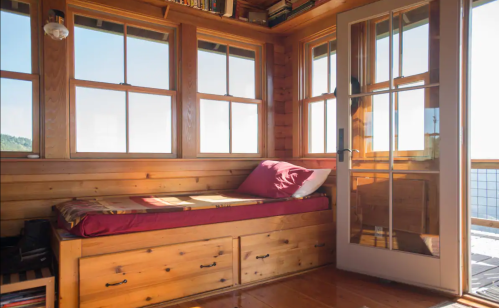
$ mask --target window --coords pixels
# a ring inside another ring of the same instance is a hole
[[[261,68],[260,57],[261,47],[253,45],[223,40],[202,35],[198,35],[198,117],[199,138],[198,145],[198,156],[205,157],[250,156],[261,157],[262,131]]]
[[[0,31],[1,42],[0,46],[1,72],[0,84],[1,94],[0,102],[1,112],[1,157],[26,157],[27,154],[39,154],[39,79],[38,58],[37,21],[38,10],[36,2],[2,0],[1,5],[0,18],[1,22]]]
[[[174,29],[148,24],[144,24],[107,16],[101,16],[74,9],[71,13],[73,24],[70,37],[73,48],[73,68],[71,82],[71,157],[133,157],[170,158],[176,155],[175,121],[176,109],[176,95],[173,74],[174,68],[173,55]]]
[[[419,87],[430,84],[430,75],[431,71],[429,66],[430,48],[429,5],[422,5],[418,7],[395,13],[392,20],[393,42],[392,58],[393,62],[393,88]],[[395,123],[394,132],[394,151],[396,157],[410,156],[411,157],[428,155],[427,151],[430,146],[429,141],[432,135],[438,134],[438,108],[430,108],[428,99],[429,91],[422,88],[416,90],[393,93]],[[369,29],[370,55],[372,59],[370,63],[370,71],[367,75],[367,83],[363,92],[380,92],[388,89],[390,76],[389,67],[390,52],[389,47],[389,17],[385,16],[369,22]],[[363,136],[368,140],[365,148],[367,156],[387,156],[389,149],[389,94],[380,94],[364,100],[364,105],[369,105],[364,115],[371,118],[364,120],[370,127],[365,130],[371,134]]]
[[[303,105],[304,124],[304,156],[335,156],[336,150],[336,99],[334,94],[336,87],[336,44],[335,35],[331,35],[315,41],[305,44],[306,63],[305,64],[307,74],[306,89],[306,98]]]

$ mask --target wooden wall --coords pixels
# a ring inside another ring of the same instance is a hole
[[[287,52],[284,46],[277,46],[274,50],[274,85],[275,125],[274,129],[275,135],[275,153],[277,157],[293,157],[293,121],[292,116],[293,112],[292,107],[292,68],[290,58],[291,54]]]
[[[109,160],[104,160],[15,160],[1,162],[0,206],[1,226],[0,233],[2,237],[17,235],[25,219],[44,218],[53,218],[52,206],[75,197],[99,197],[104,196],[193,192],[198,191],[236,189],[251,171],[259,164],[260,159],[204,160],[197,159],[155,160]],[[308,160],[288,160],[289,162],[309,168],[328,168],[335,169],[335,163],[331,160],[306,159]],[[334,181],[334,174],[329,181]]]

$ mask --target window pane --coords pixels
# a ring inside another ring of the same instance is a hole
[[[376,23],[375,30],[375,83],[383,82],[389,80],[389,20],[387,19],[383,21]]]
[[[29,4],[21,2],[15,1],[16,6],[12,6],[14,1],[2,1],[1,5],[0,22],[1,49],[0,54],[1,61],[0,65],[2,70],[26,73],[32,73],[31,52],[31,38],[30,9]]]
[[[397,149],[400,151],[421,150],[425,149],[425,89],[420,89],[416,90],[398,92],[398,99],[396,115],[397,121],[397,135],[398,145]]]
[[[172,137],[172,125],[171,102],[171,97],[158,95],[137,93],[129,92],[129,152],[142,153],[171,153]]]
[[[198,92],[202,93],[223,95],[227,94],[227,46],[203,41],[198,41]]]
[[[132,27],[127,27],[127,83],[138,86],[165,89],[169,89],[169,54],[168,33],[163,33]]]
[[[400,20],[400,16],[401,15],[397,14],[393,16],[392,28],[393,30],[392,54],[393,58],[393,69],[392,74],[393,74],[392,78],[396,78],[400,77],[400,50],[400,35],[399,37],[400,29],[399,24]],[[389,57],[388,53],[385,57]]]
[[[428,22],[429,18],[429,5],[425,5],[402,14],[403,37],[402,56],[402,75],[406,77],[426,72],[428,71],[429,41],[429,26]]]
[[[389,94],[382,94],[373,96],[372,117],[372,123],[373,143],[372,147],[373,151],[389,151]]]
[[[336,153],[336,99],[327,99],[326,114],[326,151],[328,153]]]
[[[255,98],[255,52],[253,51],[230,47],[229,50],[229,90],[231,95],[236,97]]]
[[[106,90],[90,88],[76,87],[76,142],[77,152],[112,152],[121,153],[126,152],[126,93],[121,91]]]
[[[312,97],[318,96],[324,93],[328,93],[328,59],[327,55],[328,51],[328,44],[326,43],[317,47],[313,48],[312,53]]]
[[[225,101],[217,101],[201,99],[200,104],[200,151],[203,153],[229,153],[229,102]]]
[[[309,103],[309,117],[308,121],[309,131],[309,153],[324,153],[324,136],[325,132],[324,113],[324,101],[319,101],[321,102]]]
[[[238,103],[232,103],[232,153],[258,153],[258,105],[254,104]]]
[[[116,84],[124,82],[124,27],[123,25],[81,16],[75,15],[74,43],[75,65],[75,79],[112,83]]]
[[[33,120],[32,113],[32,82],[5,78],[1,78],[0,104],[1,108],[1,151],[7,151],[32,152]]]
[[[330,42],[330,92],[334,92],[336,88],[336,40]]]

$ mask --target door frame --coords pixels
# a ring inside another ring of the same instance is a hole
[[[345,152],[345,162],[337,162],[337,268],[379,277],[414,285],[435,289],[458,296],[462,295],[462,252],[461,247],[462,233],[461,224],[462,220],[461,171],[462,134],[461,117],[461,26],[462,0],[440,0],[440,69],[439,88],[440,110],[440,135],[440,150],[440,258],[424,256],[404,252],[366,247],[349,243],[350,201],[350,174],[351,162],[350,155]],[[339,14],[337,18],[337,59],[344,59],[337,62],[337,85],[339,89],[337,99],[337,130],[344,128],[345,148],[351,148],[351,117],[348,91],[341,91],[350,87],[350,25],[354,23],[386,14],[391,10],[407,7],[425,1],[405,0],[383,0]]]

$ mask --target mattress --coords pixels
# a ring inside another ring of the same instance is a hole
[[[329,199],[323,194],[315,194],[299,199],[292,198],[272,199],[236,194],[216,194],[212,195],[184,196],[164,196],[130,197],[94,200],[78,200],[66,202],[55,207],[58,214],[58,225],[77,237],[93,237],[192,226],[259,218],[302,213],[329,209]]]

